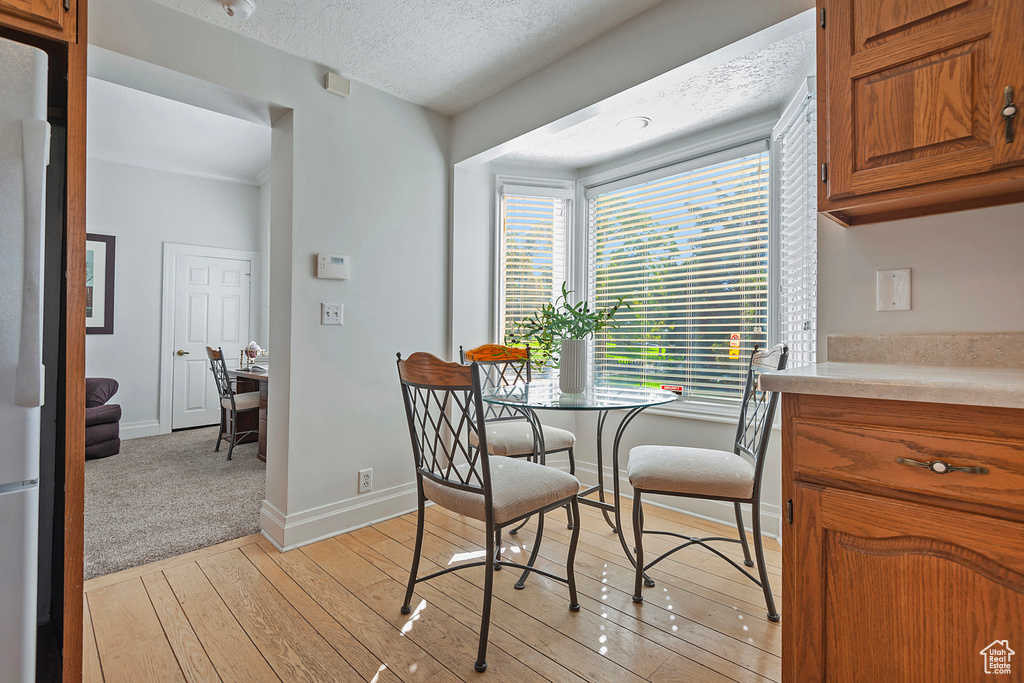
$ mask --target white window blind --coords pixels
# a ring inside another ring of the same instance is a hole
[[[670,169],[658,179],[645,175],[641,182],[623,187],[621,180],[605,192],[599,187],[589,191],[590,292],[596,306],[608,306],[621,296],[632,305],[619,311],[620,328],[603,332],[595,338],[594,379],[598,382],[637,386],[681,386],[683,398],[739,400],[743,386],[747,361],[755,343],[764,346],[767,340],[769,237],[769,157],[765,143],[706,159],[704,165],[688,164],[684,170]]]
[[[504,340],[519,321],[535,312],[540,306],[551,301],[561,289],[561,285],[566,279],[567,200],[562,198],[515,194],[503,191],[501,198],[500,269],[501,274],[500,313],[501,335]]]
[[[813,92],[807,96],[789,125],[783,131],[778,140],[781,144],[780,219],[780,338],[790,347],[789,367],[797,367],[814,363],[816,358],[817,202],[817,170],[816,150],[817,134],[815,98]]]

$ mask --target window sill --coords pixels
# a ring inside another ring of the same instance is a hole
[[[648,414],[726,424],[736,427],[739,417],[739,406],[729,406],[693,401],[677,401],[670,404],[652,407],[644,411],[644,414]],[[782,428],[778,413],[772,427],[775,431]]]

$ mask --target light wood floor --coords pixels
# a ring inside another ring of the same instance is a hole
[[[767,622],[761,590],[706,550],[686,549],[651,572],[658,586],[646,590],[643,605],[632,604],[632,571],[617,541],[595,508],[583,507],[583,522],[576,566],[582,611],[570,613],[565,586],[534,574],[523,592],[512,589],[518,573],[505,569],[496,576],[487,674],[474,672],[482,588],[482,567],[447,575],[418,586],[409,618],[400,613],[415,534],[415,515],[407,515],[282,554],[258,535],[85,582],[85,681],[223,680],[240,681],[526,681],[779,681],[781,625]],[[428,509],[421,574],[481,555],[482,524],[434,507]],[[563,513],[548,515],[538,567],[562,574],[569,536]],[[722,526],[646,505],[647,525],[694,535],[733,535]],[[775,541],[766,541],[766,553],[774,592],[779,600],[781,554]],[[519,562],[533,538],[532,523],[505,550]],[[668,549],[667,541],[651,536],[650,550]]]

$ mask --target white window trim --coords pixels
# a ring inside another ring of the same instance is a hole
[[[576,210],[576,182],[571,180],[495,174],[493,237],[494,250],[491,261],[494,272],[493,282],[495,283],[492,310],[491,332],[493,343],[504,344],[501,315],[504,286],[504,273],[502,267],[502,194],[511,194],[562,199],[568,200],[568,205],[566,216],[566,250],[567,254],[566,279],[569,283],[575,282],[574,262]]]
[[[672,172],[680,172],[692,161],[694,168],[714,163],[719,156],[729,157],[738,155],[747,145],[766,145],[769,153],[769,185],[770,201],[773,206],[778,204],[777,154],[770,139],[776,121],[755,123],[693,145],[578,179],[569,246],[572,261],[577,264],[576,270],[570,268],[574,292],[586,292],[590,266],[588,255],[575,253],[575,244],[587,244],[587,198],[594,190],[607,191],[621,182],[623,187],[644,181],[645,177],[669,174],[668,169],[673,166]],[[673,403],[648,409],[644,413],[736,425],[738,419],[740,406],[693,400],[678,400]],[[778,343],[779,331],[778,310],[779,304],[778,270],[778,212],[774,209],[769,212],[769,261],[776,265],[769,269],[768,346]],[[594,347],[592,343],[589,349],[592,357]]]

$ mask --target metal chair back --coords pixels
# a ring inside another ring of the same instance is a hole
[[[227,369],[222,348],[215,350],[208,346],[206,348],[212,372],[214,376],[216,388],[220,399],[229,401],[234,410],[234,392]]]
[[[461,490],[484,494],[487,511],[491,509],[491,491],[480,382],[475,363],[469,366],[444,361],[429,353],[417,352],[404,361],[399,353],[397,362],[417,473],[440,484]]]
[[[531,381],[530,349],[528,345],[524,348],[511,347],[497,344],[486,344],[467,351],[460,346],[460,360],[464,365],[468,362],[476,364],[480,377],[480,385],[483,390],[504,386],[510,386]],[[522,413],[508,406],[486,404],[484,416],[486,421],[491,422],[496,421],[525,419]]]
[[[738,455],[746,456],[753,459],[755,468],[755,491],[759,489],[771,429],[779,397],[778,392],[761,391],[759,380],[761,373],[785,369],[788,359],[789,348],[781,343],[769,349],[761,350],[755,346],[749,363],[737,429],[734,452]]]

